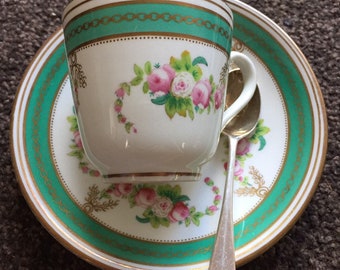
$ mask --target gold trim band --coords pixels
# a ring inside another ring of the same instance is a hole
[[[116,178],[128,177],[132,177],[130,178],[137,177],[165,177],[172,176],[176,177],[187,176],[199,177],[201,175],[200,173],[180,172],[146,172],[142,173],[127,173],[111,174],[103,175],[103,178],[113,178],[118,177]]]

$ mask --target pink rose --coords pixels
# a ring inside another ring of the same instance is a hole
[[[204,181],[206,184],[210,184],[212,182],[210,178],[208,177],[207,176],[204,180]]]
[[[120,88],[119,89],[115,91],[116,96],[119,98],[123,98],[125,94],[125,93],[124,89]]]
[[[212,191],[216,194],[217,194],[221,191],[220,190],[217,186],[213,186]]]
[[[149,86],[149,88],[153,93],[160,92],[166,94],[170,91],[171,83],[175,76],[175,72],[170,65],[166,64],[160,68],[154,69],[151,74],[147,77],[147,81]]]
[[[188,207],[182,202],[177,202],[179,203],[176,203],[171,211],[168,216],[169,220],[174,223],[176,222],[185,220],[190,214],[190,211]]]
[[[242,175],[244,171],[239,161],[237,160],[235,161],[234,172],[234,178],[235,176],[238,180],[242,181],[243,180],[243,176]],[[228,170],[229,166],[228,162],[227,162],[223,164],[225,165],[224,166],[225,170]]]
[[[87,174],[89,172],[89,168],[86,166],[82,166],[81,169],[83,173]]]
[[[224,91],[222,87],[219,87],[215,93],[214,97],[215,101],[215,108],[216,110],[219,109],[222,104]]]
[[[119,183],[114,185],[114,189],[113,193],[118,197],[123,196],[129,194],[132,190],[133,187],[132,184],[123,183]]]
[[[192,96],[193,102],[196,106],[200,106],[204,108],[208,107],[209,103],[210,96],[212,89],[209,80],[205,79],[198,82],[194,87],[192,92]]]
[[[122,109],[123,105],[123,104],[122,100],[118,99],[116,100],[115,100],[114,104],[114,108],[115,112],[120,113]]]
[[[99,171],[95,170],[91,170],[90,173],[91,176],[98,177],[101,175]]]
[[[191,73],[187,72],[179,72],[173,80],[171,88],[171,92],[176,96],[181,97],[186,97],[191,95],[193,88],[195,85],[195,81]]]
[[[218,210],[218,207],[214,205],[210,206],[208,209],[210,210],[208,211],[215,212]]]
[[[169,198],[165,197],[160,197],[156,199],[155,202],[152,207],[152,210],[156,216],[161,217],[167,217],[169,213],[172,209],[173,205],[172,201]]]
[[[243,138],[245,139],[241,139],[238,144],[236,152],[237,155],[244,155],[248,153],[250,149],[250,143],[247,138]]]
[[[222,196],[220,195],[216,195],[214,199],[214,201],[220,201],[222,198]]]
[[[124,124],[125,122],[126,124],[127,119],[124,115],[120,114],[119,113],[118,118],[119,122]]]
[[[137,205],[142,207],[144,208],[148,208],[148,207],[153,205],[156,199],[156,193],[154,189],[150,188],[143,188],[139,190],[135,197],[135,201]]]
[[[115,112],[120,113],[122,110],[122,105],[118,103],[117,102],[114,106],[114,108]]]
[[[79,131],[75,131],[73,134],[74,138],[74,141],[78,148],[83,149],[82,141],[81,138],[80,133]]]
[[[240,162],[237,160],[236,159],[234,171],[234,176],[239,178],[240,180],[240,176],[242,179],[242,175],[244,171],[242,167],[241,166]]]

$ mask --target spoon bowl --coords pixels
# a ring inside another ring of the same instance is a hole
[[[233,220],[233,194],[234,168],[236,157],[236,152],[238,141],[250,135],[255,131],[258,121],[260,113],[261,103],[260,93],[257,86],[252,98],[248,104],[232,119],[227,124],[222,133],[224,135],[228,138],[229,146],[229,165],[226,184],[225,187],[221,212],[215,244],[212,257],[210,263],[209,270],[231,270],[235,269],[234,229]],[[231,81],[236,84],[234,90],[230,84],[227,88],[231,89],[229,96],[226,99],[227,106],[237,98],[239,94],[237,90],[242,89],[242,73],[238,70],[233,70],[229,76],[235,76]]]
[[[259,118],[261,103],[260,93],[257,85],[253,96],[249,103],[229,122],[222,132],[223,135],[237,137],[240,139],[249,136],[255,129]]]

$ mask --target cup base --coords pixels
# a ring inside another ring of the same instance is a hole
[[[101,175],[107,182],[124,183],[128,182],[132,183],[139,182],[137,183],[144,182],[150,183],[155,182],[181,182],[196,181],[200,179],[201,174],[197,172],[145,172],[141,173],[130,173],[108,174]]]

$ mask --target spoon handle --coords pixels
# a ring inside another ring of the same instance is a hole
[[[215,244],[212,257],[210,261],[209,270],[235,270],[235,261],[234,238],[233,209],[233,192],[234,172],[234,168],[236,157],[236,152],[238,141],[238,139],[228,135],[229,143],[229,162],[226,185],[225,185],[222,208],[216,237]]]

